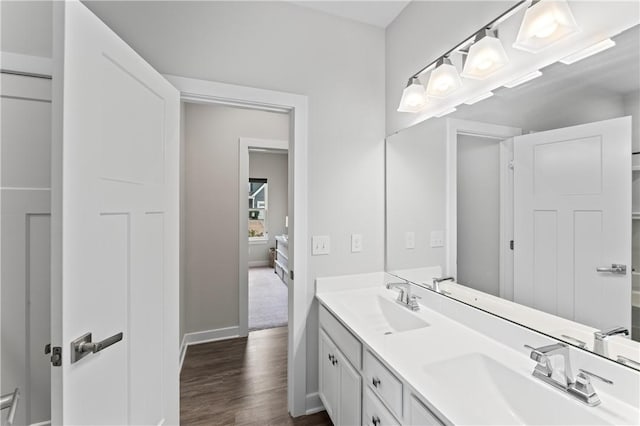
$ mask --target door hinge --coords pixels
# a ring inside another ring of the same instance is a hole
[[[292,270],[289,271],[290,279],[290,280],[294,280],[294,271]]]
[[[508,166],[508,167],[510,170],[514,170],[514,161],[512,160],[510,160]]]
[[[62,351],[61,347],[56,346],[52,347],[50,343],[46,345],[45,346],[44,352],[45,354],[49,354],[51,353],[50,361],[52,365],[57,367],[62,365]]]
[[[510,240],[509,246],[511,250],[514,250],[514,240]]]

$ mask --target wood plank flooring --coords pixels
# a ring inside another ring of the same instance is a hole
[[[326,412],[291,419],[287,411],[287,327],[271,329],[251,332],[248,338],[241,338],[190,346],[186,354],[181,374],[181,425],[288,425],[319,426],[332,424]]]

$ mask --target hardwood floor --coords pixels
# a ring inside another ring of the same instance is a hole
[[[319,426],[332,424],[326,412],[291,419],[287,411],[287,327],[271,329],[251,332],[248,338],[241,338],[190,346],[186,354],[181,374],[181,425],[290,425]]]

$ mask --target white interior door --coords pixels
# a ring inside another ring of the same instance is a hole
[[[178,332],[178,232],[179,92],[79,2],[54,2],[54,60],[52,181],[52,340],[62,348],[62,367],[52,369],[52,415],[54,424],[177,424],[179,419]],[[90,332],[94,343],[122,333],[122,340],[73,362],[80,354],[71,342]]]
[[[514,278],[514,301],[600,329],[612,326],[630,327],[631,317],[631,117],[614,119],[516,137],[514,141]],[[596,268],[609,266],[613,264],[627,264],[627,274],[597,272]]]

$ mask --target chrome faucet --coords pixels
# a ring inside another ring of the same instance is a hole
[[[446,281],[454,281],[455,279],[454,277],[450,276],[447,277],[433,278],[433,283],[432,288],[435,292],[439,293],[443,293],[440,287],[440,283]]]
[[[583,369],[578,369],[579,373],[574,380],[571,367],[569,347],[561,342],[537,348],[525,345],[526,348],[531,350],[530,358],[537,362],[532,375],[537,378],[559,389],[568,393],[589,406],[596,406],[601,402],[592,385],[590,379],[596,378],[608,384],[614,384],[610,380]],[[553,376],[555,371],[549,358],[556,355],[562,356],[564,363],[564,370],[559,380]]]
[[[603,356],[608,357],[609,355],[608,350],[608,346],[607,341],[609,337],[616,335],[629,335],[629,331],[624,327],[614,327],[612,328],[598,331],[594,333],[594,352]]]
[[[420,309],[416,299],[418,298],[411,294],[411,283],[404,281],[406,282],[389,283],[385,284],[387,289],[398,289],[399,293],[396,302],[409,309],[413,311],[417,311]]]

